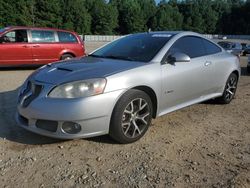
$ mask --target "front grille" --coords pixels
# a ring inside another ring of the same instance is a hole
[[[38,128],[52,132],[56,132],[57,131],[58,123],[57,121],[43,120],[37,120],[36,123],[36,127],[38,127]]]
[[[25,89],[21,95],[20,94],[19,101],[20,101],[22,106],[25,107],[27,107],[34,99],[38,97],[42,90],[42,85],[35,84],[29,81],[27,84],[27,85]]]

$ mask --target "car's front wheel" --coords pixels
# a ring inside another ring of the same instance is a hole
[[[222,103],[223,104],[229,104],[231,102],[235,95],[237,88],[238,81],[238,77],[235,73],[231,73],[226,83],[224,91],[222,96],[218,98],[218,102]]]
[[[146,132],[151,122],[152,116],[152,103],[150,98],[145,92],[138,90],[132,89],[127,92],[120,98],[115,107],[112,115],[109,134],[112,138],[120,143],[126,144],[127,143],[131,143],[136,141],[140,139]]]

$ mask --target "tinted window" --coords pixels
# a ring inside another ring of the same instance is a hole
[[[54,31],[50,31],[38,30],[32,30],[31,32],[32,38],[32,42],[55,42],[55,38]]]
[[[58,32],[59,41],[62,42],[77,42],[77,41],[76,37],[72,34],[67,32]]]
[[[27,31],[25,30],[15,30],[11,31],[7,33],[2,37],[1,38],[1,42],[6,43],[15,43],[24,42],[28,42]]]
[[[90,55],[95,56],[97,56],[109,58],[113,58],[129,60],[145,62],[149,62],[169,40],[172,36],[171,34],[161,34],[147,33],[143,33],[141,34],[136,34],[127,36],[117,40],[105,46],[92,54]]]
[[[187,54],[190,58],[194,58],[202,56],[204,56],[206,53],[203,43],[202,38],[190,36],[186,36],[179,39],[173,44],[168,53],[169,54],[176,53],[174,52],[179,52]]]
[[[206,53],[207,55],[214,54],[221,52],[221,49],[217,46],[211,42],[207,40],[203,39],[204,47],[205,45]]]

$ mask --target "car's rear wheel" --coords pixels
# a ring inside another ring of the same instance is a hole
[[[127,92],[120,98],[115,107],[112,115],[109,134],[112,138],[120,143],[126,144],[127,143],[131,143],[136,141],[140,139],[147,131],[152,119],[152,103],[150,97],[142,91],[133,89]]]
[[[235,73],[231,73],[226,83],[224,91],[222,96],[217,99],[219,103],[224,104],[229,104],[231,102],[235,95],[237,88],[238,81],[238,77]]]
[[[74,58],[74,56],[70,54],[65,54],[61,56],[61,60],[68,60]]]

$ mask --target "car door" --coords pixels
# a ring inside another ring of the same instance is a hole
[[[209,82],[211,85],[210,93],[207,94],[217,93],[221,92],[221,88],[224,87],[225,83],[224,82],[224,72],[226,65],[227,67],[227,62],[226,62],[224,57],[221,52],[222,52],[222,49],[217,45],[206,39],[203,39],[203,43],[205,47],[206,51],[206,56],[203,58],[206,58],[206,62],[209,62],[209,67],[211,70],[209,80]]]
[[[32,29],[34,30],[30,30],[30,31],[32,46],[33,62],[36,64],[45,64],[60,60],[60,53],[62,49],[61,45],[56,41],[56,32],[52,30],[38,30]]]
[[[16,30],[12,30],[6,33],[1,36],[0,49],[0,65],[18,65],[31,64],[32,62],[32,52],[30,44],[28,43],[28,39],[27,30],[23,29],[18,29]]]
[[[185,53],[187,55],[191,58],[190,62],[177,62],[173,64],[166,63],[162,65],[162,94],[163,102],[162,104],[164,109],[174,108],[178,108],[177,105],[185,106],[208,95],[211,91],[212,85],[213,85],[210,81],[210,77],[213,71],[213,64],[206,59],[206,51],[201,37],[186,36],[177,40],[171,47],[167,52],[166,57],[171,54],[177,52]]]

